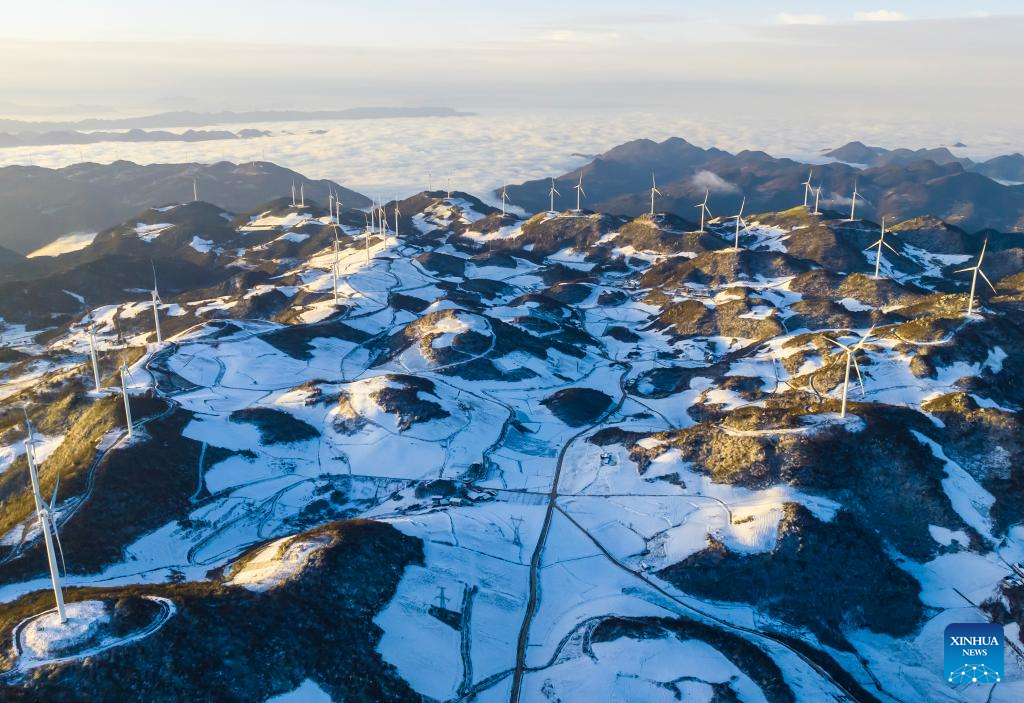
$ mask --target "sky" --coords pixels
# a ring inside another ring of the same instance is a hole
[[[378,105],[441,105],[488,113],[542,109],[665,110],[756,111],[776,118],[797,111],[823,121],[849,115],[969,120],[1003,130],[1024,116],[1019,37],[1024,36],[1024,3],[1019,0],[835,2],[741,0],[691,1],[526,0],[502,4],[459,0],[429,3],[404,0],[271,2],[267,0],[97,0],[34,2],[8,0],[0,8],[0,117],[111,116],[175,109],[318,109]]]

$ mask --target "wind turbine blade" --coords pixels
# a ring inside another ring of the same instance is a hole
[[[960,273],[969,272],[973,271],[978,268],[977,266],[974,266],[966,268],[963,269],[955,270],[954,273]]]
[[[876,326],[872,325],[864,334],[854,347],[854,350],[862,348],[863,346],[872,335]]]
[[[862,375],[855,357],[851,351],[851,360],[858,377],[862,393],[862,397],[866,395],[866,390],[864,384]]]
[[[823,338],[846,351],[850,351],[850,348],[846,345],[832,338],[823,335]]]
[[[884,246],[894,253],[894,254],[898,256],[901,254],[886,242],[882,242]]]
[[[49,506],[51,513],[55,508],[58,491],[59,487],[60,475],[58,472],[56,479],[54,489]]]
[[[988,285],[992,289],[993,293],[998,293],[997,292],[994,286],[983,271],[979,267],[978,272]]]
[[[52,522],[52,514],[51,516],[51,527],[61,559],[62,571],[65,577],[67,573],[65,559],[64,557],[62,547],[59,536],[59,531],[55,522]]]

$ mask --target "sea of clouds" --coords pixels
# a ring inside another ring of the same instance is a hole
[[[404,196],[431,186],[462,190],[484,195],[503,184],[560,174],[584,164],[594,155],[631,139],[682,137],[702,147],[714,146],[732,151],[755,149],[812,162],[823,162],[822,152],[855,139],[887,147],[930,147],[965,142],[967,147],[953,150],[957,155],[984,158],[1021,149],[1014,129],[982,124],[967,126],[953,122],[895,123],[833,120],[825,124],[798,115],[770,117],[758,114],[755,107],[730,106],[719,113],[686,114],[677,110],[628,111],[620,110],[586,110],[494,112],[462,117],[386,119],[321,122],[248,123],[243,125],[215,125],[219,129],[257,128],[271,131],[273,136],[244,140],[223,140],[193,143],[107,143],[0,149],[0,165],[23,164],[58,167],[87,160],[104,163],[119,159],[148,163],[270,160],[314,178],[328,178],[371,196]]]

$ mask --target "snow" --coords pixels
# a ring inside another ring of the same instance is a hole
[[[158,223],[154,224],[136,223],[134,230],[139,239],[149,244],[164,232],[174,226],[172,223]]]
[[[332,698],[311,679],[307,679],[293,691],[268,698],[264,703],[333,703]]]
[[[250,559],[245,562],[241,569],[231,575],[230,584],[243,587],[253,591],[266,591],[282,583],[301,571],[315,552],[329,542],[328,538],[297,538],[286,537],[275,541],[266,546]]]
[[[44,659],[66,651],[76,645],[83,644],[96,634],[98,628],[110,619],[106,606],[100,601],[82,601],[66,604],[67,623],[61,624],[56,610],[47,613],[31,621],[25,628],[21,636],[25,654],[31,658]]]
[[[33,251],[26,256],[29,258],[59,256],[59,255],[81,250],[90,245],[98,233],[96,232],[78,232],[65,235]]]
[[[609,642],[593,643],[591,656],[579,655],[560,660],[549,668],[527,674],[523,683],[523,700],[559,700],[568,703],[592,703],[596,701],[643,701],[647,703],[673,703],[680,700],[709,703],[719,698],[710,684],[728,684],[739,696],[739,700],[755,703],[763,703],[767,700],[763,692],[724,655],[705,642],[681,639],[670,635],[659,639],[639,639],[619,638]]]
[[[208,253],[212,250],[213,242],[214,241],[201,238],[199,235],[194,235],[189,244],[195,251],[202,253]]]

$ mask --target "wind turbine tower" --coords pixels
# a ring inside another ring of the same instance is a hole
[[[979,273],[995,294],[996,292],[994,286],[983,271],[981,267],[987,246],[987,238],[983,243],[983,247],[979,256],[978,263],[974,266],[958,270],[955,273],[972,272],[972,281],[967,312],[966,316],[970,317],[973,311],[977,278]]]
[[[862,337],[856,344],[851,347],[843,344],[834,339],[826,337],[830,342],[839,347],[845,352],[846,360],[845,374],[843,388],[841,410],[840,416],[845,418],[847,407],[848,388],[849,386],[851,364],[856,371],[863,395],[865,394],[863,380],[855,354],[862,349],[867,340],[871,337],[875,326],[872,326]]]
[[[295,208],[296,204],[296,191],[294,178],[293,177],[291,187],[291,207]]]
[[[885,236],[886,232],[885,225],[885,217],[883,216],[881,224],[881,232],[879,240],[867,247],[869,249],[877,247],[876,258],[876,264],[874,278],[877,280],[880,274],[880,266],[882,259],[882,250],[883,246],[887,248],[897,256],[899,256],[899,252],[886,242],[885,241]]]
[[[197,180],[194,176],[193,181],[193,200],[194,202],[199,200],[198,195],[198,189]]]
[[[507,194],[506,186],[504,184],[501,192],[501,200],[502,220],[506,217],[507,213],[506,210],[506,206],[510,201]]]
[[[709,197],[709,189],[706,189],[706,194],[703,202],[695,206],[701,210],[701,219],[699,232],[702,233],[705,231],[705,217],[706,215],[709,219],[712,215],[707,205]]]
[[[655,175],[652,171],[652,182],[650,204],[650,216],[653,220],[655,212],[655,195],[662,195],[662,193],[657,189],[656,184]]]
[[[855,209],[858,197],[863,200],[863,197],[859,194],[857,186],[857,182],[855,179],[854,189],[851,201],[851,209],[849,221],[852,222],[855,220]]]
[[[553,177],[551,180],[551,186],[549,192],[550,203],[549,212],[555,213],[554,203],[554,199],[556,195],[560,196],[560,192],[555,188],[555,183]]]
[[[35,506],[46,549],[58,616],[61,624],[65,624],[67,619],[62,591],[60,573],[57,566],[56,553],[54,547],[54,536],[59,549],[60,544],[56,526],[52,521],[52,516],[55,504],[59,482],[59,476],[54,489],[54,493],[49,506],[43,501],[40,492],[38,473],[34,455],[34,435],[26,412],[26,418],[25,422],[28,435],[25,441],[26,457],[29,468],[31,484]],[[63,555],[61,550],[61,558],[63,563]]]
[[[334,236],[333,241],[333,262],[332,266],[333,282],[333,289],[334,305],[337,306],[339,302],[338,289],[339,252],[339,243],[337,226],[333,226],[333,232]]]
[[[151,300],[154,319],[156,337],[158,345],[163,343],[159,315],[159,305],[162,301],[159,297],[155,267],[151,260],[151,265],[153,268],[153,276],[154,286],[151,292]]]
[[[735,243],[734,248],[738,252],[740,248],[739,241],[741,226],[746,230],[746,224],[743,222],[742,217],[743,211],[745,207],[745,196],[741,203],[741,207],[736,217]]]
[[[577,193],[577,200],[575,212],[581,212],[581,197],[586,195],[583,188],[582,183],[582,174],[580,174],[579,182],[574,188]]]
[[[819,209],[819,203],[822,187],[820,184],[815,190],[815,205],[813,215],[820,215],[821,213]]]
[[[126,418],[128,436],[130,439],[133,435],[133,424],[129,400],[129,396],[127,392],[127,380],[130,375],[125,354],[123,355],[120,373],[124,406]]]
[[[304,183],[300,183],[300,203],[299,207],[303,208],[305,207],[304,200]]]
[[[95,335],[91,329],[88,334],[89,338],[90,356],[94,382],[96,394],[101,392],[101,384],[98,366],[97,354],[95,342]]]

